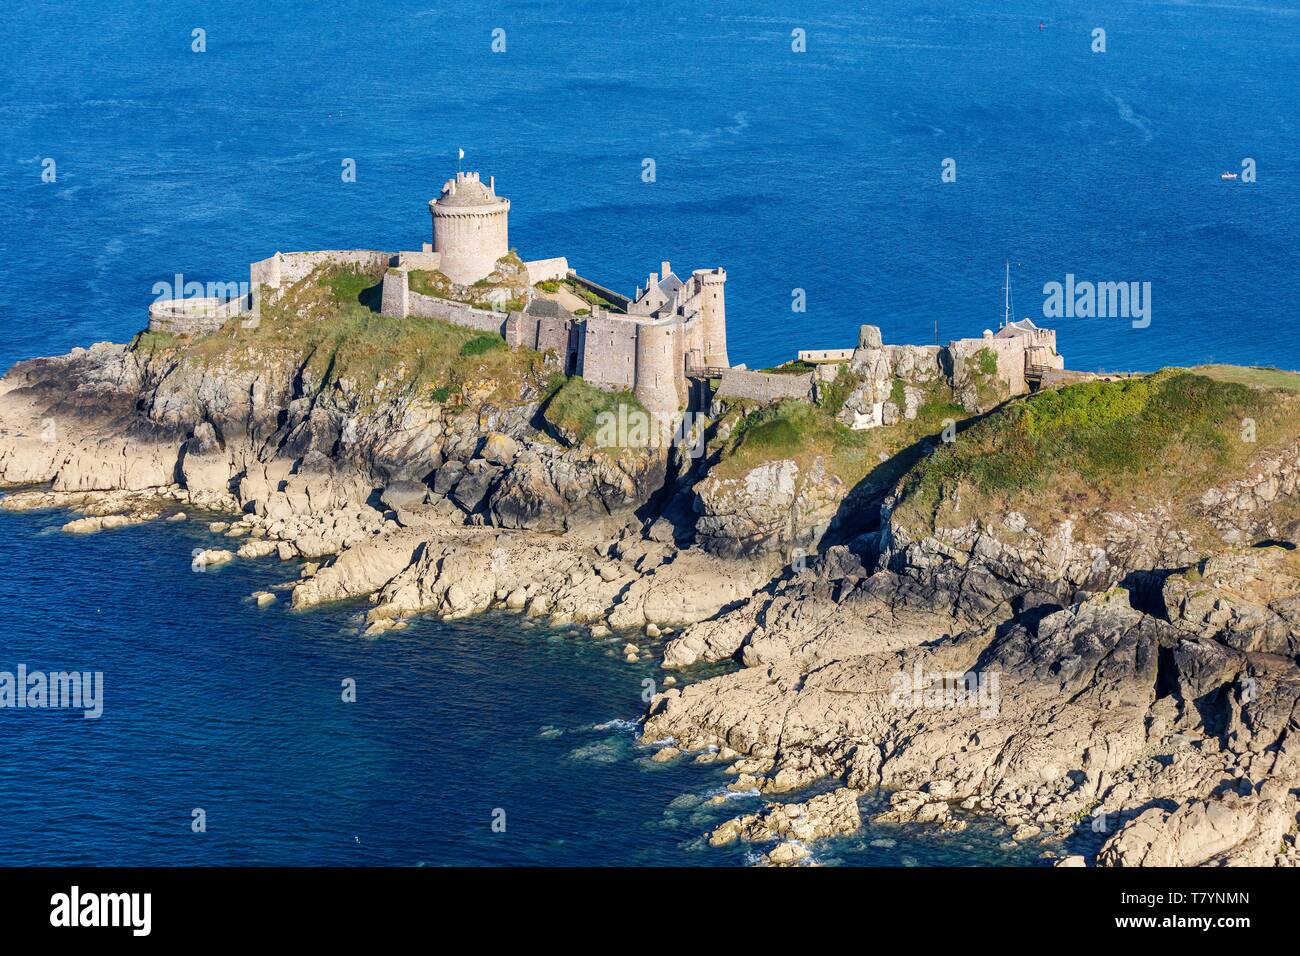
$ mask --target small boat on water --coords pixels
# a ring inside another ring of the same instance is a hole
[[[1220,176],[1221,180],[1236,180],[1238,177],[1238,173],[1234,172],[1229,172],[1225,171]]]

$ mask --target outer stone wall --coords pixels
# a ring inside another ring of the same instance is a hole
[[[530,261],[525,263],[530,286],[543,281],[554,281],[561,280],[567,277],[569,270],[567,259],[563,257]]]
[[[439,319],[456,325],[481,331],[504,335],[507,314],[493,311],[475,309],[468,305],[408,291],[410,316]]]
[[[321,265],[355,265],[365,269],[376,269],[395,264],[395,253],[373,250],[326,250],[283,254],[278,252],[267,259],[250,264],[250,285],[254,290],[263,285],[277,289],[300,281]]]
[[[632,388],[635,384],[636,368],[636,344],[638,323],[625,319],[608,319],[593,315],[587,317],[581,374],[590,384],[616,389]]]
[[[736,369],[728,369],[723,372],[716,394],[718,398],[743,398],[768,403],[789,398],[808,400],[812,385],[813,373],[795,374],[768,373]]]
[[[153,332],[162,332],[181,335],[208,334],[217,330],[232,318],[244,313],[246,304],[243,299],[221,299],[205,297],[159,301],[150,305],[148,329]]]

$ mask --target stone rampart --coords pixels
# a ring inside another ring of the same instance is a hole
[[[826,362],[845,362],[851,359],[855,350],[851,348],[843,348],[839,349],[801,350],[797,353],[798,360],[811,363]]]
[[[506,317],[506,313],[476,309],[466,304],[408,291],[409,316],[438,319],[462,327],[504,335]]]
[[[395,263],[397,257],[394,253],[375,250],[325,250],[293,253],[277,253],[269,258],[250,264],[250,284],[255,289],[263,285],[277,290],[297,283],[322,265],[341,266],[353,265],[365,270],[384,268]]]
[[[731,368],[723,371],[716,395],[719,399],[732,398],[746,399],[769,403],[785,399],[809,400],[814,373],[792,374],[769,373]]]
[[[148,329],[153,332],[161,332],[182,335],[208,334],[222,327],[227,321],[247,311],[245,299],[240,298],[226,299],[207,297],[189,298],[156,301],[150,305]]]
[[[559,281],[567,277],[569,270],[567,259],[562,257],[530,261],[524,264],[527,271],[527,281],[530,286],[535,286],[538,282],[549,281]]]

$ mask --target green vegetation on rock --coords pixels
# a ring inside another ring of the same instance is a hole
[[[774,367],[758,370],[762,372],[772,374],[805,374],[814,370],[816,366],[805,361],[796,359]]]
[[[483,400],[518,401],[523,394],[539,394],[544,377],[542,355],[530,349],[509,349],[500,337],[433,319],[387,317],[369,308],[384,272],[325,266],[284,291],[273,303],[263,296],[259,324],[248,328],[245,317],[233,319],[216,332],[181,345],[158,333],[142,333],[133,344],[135,351],[154,354],[166,351],[183,361],[215,366],[270,368],[287,364],[300,369],[304,384],[325,388],[346,380],[362,402],[379,401],[398,393],[426,393],[439,402],[470,393]]]
[[[1277,389],[1259,389],[1172,368],[1152,375],[1110,382],[1093,381],[1041,392],[996,410],[918,464],[905,480],[893,520],[907,524],[952,526],[1012,509],[1026,515],[1035,526],[1051,526],[1068,515],[1081,524],[1089,513],[1110,510],[1136,510],[1164,504],[1181,518],[1205,490],[1241,475],[1247,463],[1263,450],[1293,441],[1300,431],[1294,394]]]
[[[408,279],[408,287],[412,292],[433,297],[448,299],[452,299],[451,282],[445,275],[438,271],[422,270],[412,270],[407,273]]]
[[[792,458],[805,470],[820,456],[829,472],[839,477],[850,490],[865,481],[873,488],[884,488],[898,479],[923,452],[923,439],[940,433],[947,421],[964,419],[969,413],[952,403],[943,390],[937,388],[927,393],[915,418],[894,425],[856,431],[836,420],[833,402],[824,407],[792,399],[757,408],[747,403],[733,403],[726,413],[735,420],[729,436],[721,449],[713,473],[723,478],[736,478],[769,461]]]
[[[846,362],[839,366],[835,379],[829,382],[817,382],[815,391],[816,404],[834,416],[839,413],[848,397],[861,382],[861,376],[855,373]]]
[[[339,268],[326,270],[318,279],[319,283],[329,288],[340,303],[362,302],[363,295],[373,288],[378,292],[378,286],[383,276],[352,266],[346,266]]]
[[[617,415],[620,404],[627,406],[628,413],[648,414],[631,391],[610,392],[592,386],[579,376],[564,376],[557,373],[551,377],[548,390],[549,394],[542,407],[542,416],[564,440],[573,445],[594,442],[601,413],[609,412]]]

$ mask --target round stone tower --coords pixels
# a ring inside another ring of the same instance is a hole
[[[476,172],[458,172],[455,179],[446,181],[439,197],[429,203],[433,221],[433,247],[441,256],[439,270],[456,284],[468,285],[487,276],[494,270],[496,261],[508,253],[508,224],[509,200],[496,196],[493,178],[485,186]]]
[[[725,368],[730,365],[727,352],[725,305],[724,293],[726,274],[722,268],[696,270],[692,275],[700,285],[700,311],[703,327],[704,362],[707,366]]]
[[[684,357],[680,322],[670,319],[637,323],[637,337],[635,351],[635,378],[634,395],[654,418],[660,428],[672,430],[687,399],[684,371]]]

